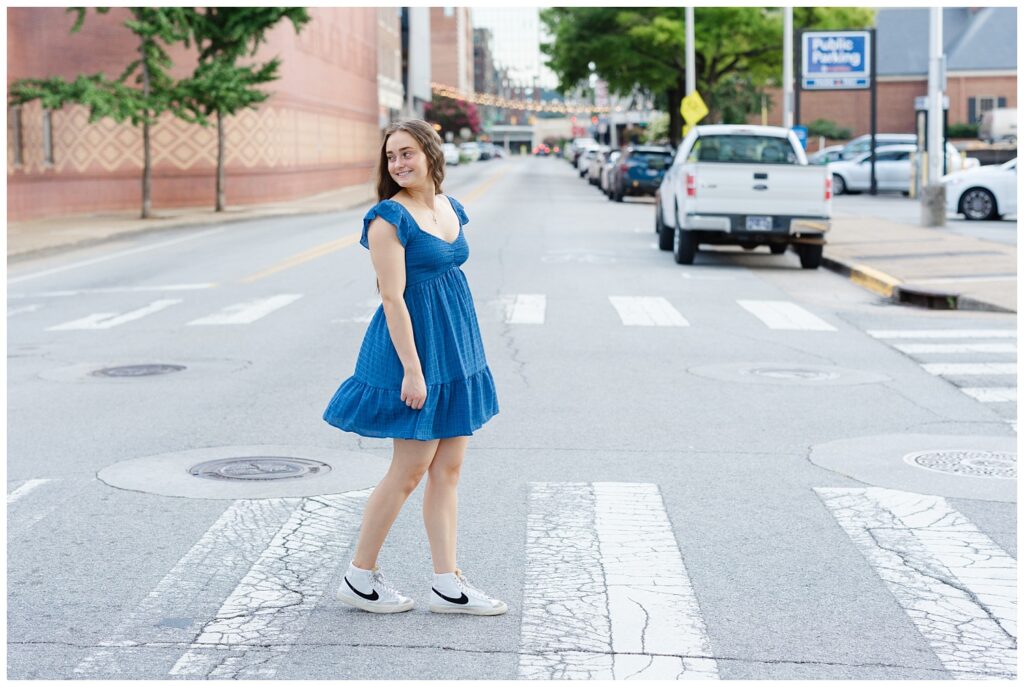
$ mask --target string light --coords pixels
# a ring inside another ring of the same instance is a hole
[[[584,105],[576,106],[547,101],[517,100],[484,93],[466,93],[448,85],[432,82],[431,87],[433,93],[442,97],[470,102],[475,104],[495,107],[505,109],[556,113],[567,114],[572,113],[605,114],[609,113],[611,108],[606,106],[601,107]]]

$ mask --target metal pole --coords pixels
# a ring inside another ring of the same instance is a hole
[[[800,102],[802,79],[802,54],[803,32],[802,29],[797,32],[797,37],[795,50],[796,56],[796,68],[798,72],[797,81],[794,91],[793,122],[794,126],[799,125],[801,121],[800,108]]]
[[[686,28],[686,58],[685,62],[686,72],[686,96],[696,91],[695,70],[695,48],[694,9],[691,5],[685,8]]]
[[[943,50],[942,39],[942,7],[931,7],[930,12],[929,59],[928,72],[928,142],[929,184],[936,184],[942,173],[942,138],[943,106],[940,79],[940,73]]]
[[[783,63],[783,127],[789,129],[794,126],[793,111],[793,100],[794,96],[793,85],[793,7],[784,7]]]
[[[877,54],[877,32],[873,27],[869,31],[870,79],[870,133],[871,137],[870,142],[871,157],[870,172],[870,195],[877,195],[877,181],[875,160],[876,156],[877,118],[877,83],[878,79]]]

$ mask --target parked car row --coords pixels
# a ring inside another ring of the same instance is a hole
[[[504,158],[506,154],[503,148],[490,142],[465,142],[458,145],[451,143],[444,143],[443,147],[446,165],[457,165],[464,163]]]
[[[579,176],[587,179],[590,184],[598,187],[611,201],[622,202],[625,196],[654,196],[672,157],[672,150],[666,146],[646,145],[628,145],[613,151],[609,146],[588,142],[576,143],[575,164]]]

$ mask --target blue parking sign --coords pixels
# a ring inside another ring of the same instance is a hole
[[[869,31],[819,31],[821,32],[803,32],[801,50],[801,88],[811,90],[846,89],[869,88],[872,76],[872,67],[870,63],[871,45],[871,35]]]
[[[805,152],[807,148],[807,139],[808,131],[806,126],[798,125],[791,128],[797,137],[801,144]]]

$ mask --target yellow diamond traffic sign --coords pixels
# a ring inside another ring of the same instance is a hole
[[[706,116],[709,110],[696,90],[682,99],[680,110],[682,117],[687,124],[695,124]]]

